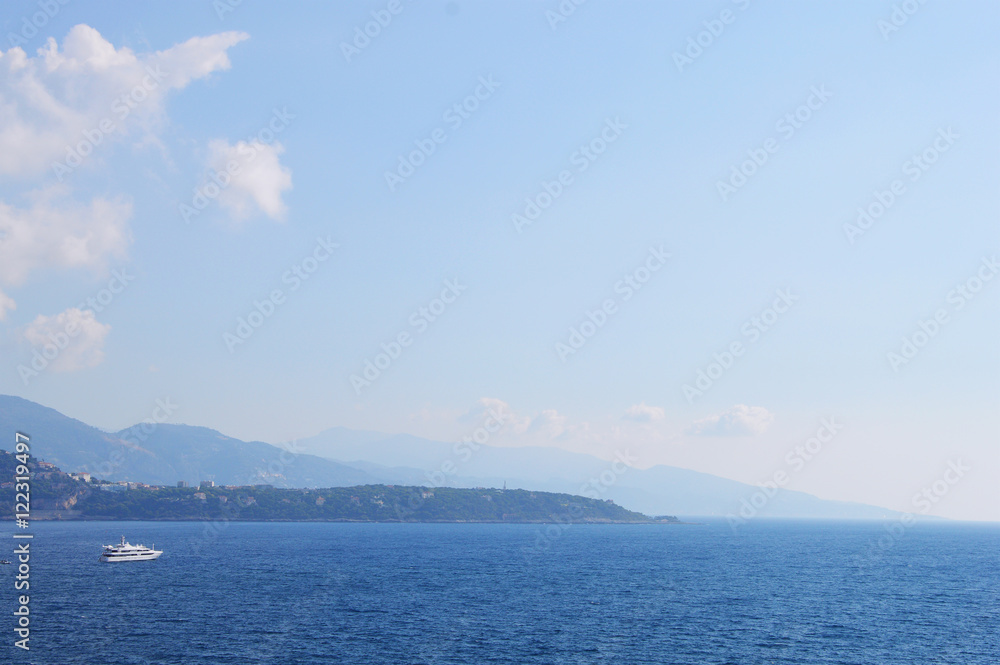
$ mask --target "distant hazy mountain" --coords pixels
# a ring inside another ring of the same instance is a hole
[[[299,450],[361,468],[384,483],[462,486],[507,487],[599,496],[647,514],[670,514],[688,516],[720,516],[750,514],[774,517],[816,517],[850,519],[878,518],[898,514],[887,509],[861,504],[823,500],[803,492],[779,490],[759,508],[745,506],[743,501],[761,503],[761,489],[754,486],[682,468],[658,466],[643,470],[625,467],[594,457],[553,448],[482,446],[478,449],[406,435],[388,435],[337,427],[298,442]]]
[[[137,426],[115,433],[107,433],[63,415],[57,411],[17,397],[0,396],[0,430],[10,434],[0,438],[0,449],[13,450],[14,442],[13,431],[21,431],[31,436],[32,452],[37,458],[54,463],[65,471],[87,471],[107,480],[125,480],[159,484],[174,484],[181,479],[193,484],[205,480],[212,480],[219,484],[272,484],[278,487],[328,487],[376,483],[376,479],[361,470],[309,455],[291,455],[272,445],[261,442],[243,442],[207,428],[164,424],[144,428]]]
[[[663,466],[642,470],[559,449],[536,447],[504,448],[481,445],[478,449],[416,437],[336,428],[297,442],[299,454],[293,455],[264,442],[245,442],[202,427],[163,424],[144,429],[139,426],[109,434],[43,406],[17,397],[0,396],[0,428],[9,435],[0,438],[0,449],[13,450],[15,429],[31,435],[34,455],[70,471],[88,471],[107,480],[127,480],[158,484],[212,480],[219,484],[272,484],[278,487],[339,487],[368,484],[470,487],[503,487],[609,498],[627,508],[652,515],[707,516],[749,515],[747,503],[756,501],[755,514],[774,517],[878,518],[896,515],[893,511],[868,505],[823,500],[801,492],[779,490],[762,504],[762,491],[758,487],[686,469]]]

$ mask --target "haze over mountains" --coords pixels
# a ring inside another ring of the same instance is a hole
[[[711,516],[748,515],[812,518],[881,518],[897,514],[887,509],[862,504],[822,500],[806,493],[778,489],[768,498],[758,487],[690,470],[660,465],[645,470],[628,466],[627,449],[614,462],[554,448],[475,446],[434,441],[403,434],[392,435],[337,427],[300,441],[286,449],[258,441],[242,441],[203,427],[167,424],[142,424],[110,434],[33,402],[12,396],[0,396],[0,427],[7,432],[21,431],[31,435],[33,455],[69,471],[86,471],[106,480],[124,480],[171,485],[182,479],[194,484],[205,479],[224,485],[272,484],[277,487],[333,487],[380,483],[406,485],[472,487],[502,487],[568,493],[612,500],[626,508],[652,515]],[[12,450],[14,436],[0,439],[0,448]]]
[[[306,455],[297,457],[267,443],[241,441],[207,428],[172,424],[141,424],[113,433],[108,433],[66,416],[54,410],[17,397],[0,396],[0,426],[7,432],[21,431],[31,436],[33,454],[40,459],[54,463],[65,471],[85,471],[107,480],[122,480],[172,485],[181,479],[195,484],[202,480],[213,480],[217,483],[243,485],[268,483],[281,487],[326,487],[365,484],[374,481],[365,471]],[[0,443],[0,448],[12,451],[13,435]]]

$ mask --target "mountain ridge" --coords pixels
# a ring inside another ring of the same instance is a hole
[[[276,446],[258,441],[244,442],[207,427],[161,423],[144,427],[141,423],[111,434],[62,414],[56,410],[15,396],[0,395],[0,426],[9,431],[21,431],[32,437],[32,451],[35,456],[69,471],[86,472],[110,481],[132,481],[153,484],[173,485],[182,480],[194,485],[208,480],[223,484],[246,484],[269,483],[279,487],[334,486],[371,483],[374,479],[361,470],[321,458],[298,454],[292,455]],[[0,441],[0,449],[13,450],[13,437]],[[141,428],[141,435],[133,434]]]
[[[465,488],[498,487],[580,495],[609,500],[647,514],[726,517],[736,521],[759,516],[810,518],[877,519],[900,515],[895,511],[864,504],[825,500],[800,491],[780,489],[769,495],[759,487],[697,471],[661,465],[640,469],[630,465],[624,456],[615,462],[556,448],[536,447],[503,447],[441,442],[405,434],[390,434],[336,427],[296,442],[294,451],[260,441],[243,441],[204,426],[172,424],[139,424],[110,434],[23,398],[0,395],[0,425],[10,431],[21,430],[33,437],[33,454],[70,471],[86,471],[106,480],[171,485],[182,479],[193,485],[206,480],[222,485],[270,484],[280,488],[338,487],[375,484]],[[13,436],[0,440],[0,449],[13,449]]]
[[[409,474],[404,476],[410,482],[418,480],[411,472],[415,468],[423,471],[422,482],[467,487],[500,485],[557,492],[583,493],[587,484],[600,496],[649,514],[666,513],[690,516],[732,516],[738,520],[763,515],[778,517],[817,517],[875,519],[900,514],[885,508],[856,503],[822,499],[801,491],[780,489],[772,496],[767,496],[760,487],[698,471],[663,465],[656,465],[643,469],[618,465],[616,473],[612,461],[566,450],[533,446],[517,447],[498,447],[482,444],[473,452],[466,444],[439,442],[407,434],[385,435],[381,441],[371,441],[371,432],[365,432],[364,441],[350,438],[350,430],[338,426],[298,441],[298,447],[303,451],[365,468],[370,473],[382,479],[394,477],[386,473],[394,468],[386,462],[397,461]],[[442,470],[449,461],[459,470],[441,484]],[[765,500],[761,508],[754,505],[763,493]]]

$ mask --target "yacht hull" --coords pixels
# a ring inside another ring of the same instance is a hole
[[[104,562],[111,563],[129,561],[152,560],[157,558],[162,554],[162,550],[146,554],[110,555],[101,555],[100,559]]]
[[[146,547],[143,545],[134,545],[127,543],[123,534],[119,545],[105,545],[99,560],[103,562],[107,562],[111,563],[116,562],[150,560],[158,558],[162,553],[162,551],[155,550],[155,547]]]

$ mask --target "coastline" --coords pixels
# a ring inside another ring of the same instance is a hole
[[[83,515],[76,511],[36,511],[32,518],[36,522],[217,522],[280,523],[347,523],[370,524],[552,524],[659,525],[698,525],[700,522],[688,522],[677,520],[601,520],[597,519],[587,520],[524,519],[492,520],[441,520],[419,519],[410,520],[390,519],[375,520],[369,519],[334,518],[315,518],[307,519],[218,517],[208,518],[186,517],[126,517]]]

